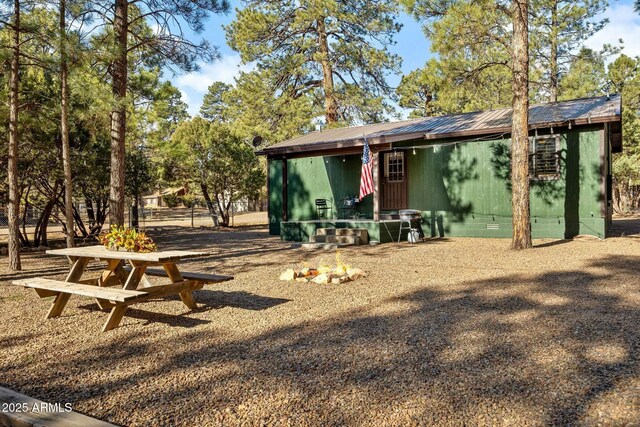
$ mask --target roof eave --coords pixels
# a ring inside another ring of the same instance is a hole
[[[416,132],[404,134],[396,134],[373,136],[367,138],[369,145],[373,148],[377,146],[391,143],[415,139],[435,140],[440,139],[497,134],[511,134],[511,126],[503,126],[505,127],[487,128],[435,134],[420,132]],[[316,152],[328,150],[345,150],[364,145],[364,138],[358,138],[339,141],[319,142],[301,145],[295,145],[283,147],[268,147],[256,152],[257,155],[276,156],[291,154],[298,154],[310,152]],[[560,121],[546,122],[530,124],[529,129],[531,130],[552,127],[567,127],[570,123],[574,126],[609,123],[622,120],[620,114],[596,117],[594,118],[582,118]]]

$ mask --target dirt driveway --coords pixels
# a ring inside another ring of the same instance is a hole
[[[120,328],[104,334],[99,332],[106,317],[90,299],[73,298],[62,317],[44,321],[47,304],[30,291],[3,285],[16,276],[64,275],[65,264],[32,253],[25,259],[26,270],[19,275],[7,273],[6,258],[0,259],[0,385],[51,402],[71,402],[75,410],[122,425],[293,425],[640,425],[640,244],[637,220],[616,223],[618,237],[606,240],[536,241],[534,250],[511,252],[507,240],[471,239],[440,239],[421,244],[383,245],[345,249],[340,256],[348,263],[370,272],[367,278],[343,285],[293,284],[278,281],[279,273],[287,267],[333,263],[335,252],[305,252],[266,234],[263,226],[221,233],[173,227],[151,231],[163,249],[207,248],[212,255],[189,263],[183,269],[236,275],[234,281],[206,288],[195,295],[202,307],[190,313],[177,299],[153,301],[130,308]]]

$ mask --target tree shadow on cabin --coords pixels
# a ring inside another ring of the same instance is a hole
[[[468,158],[463,155],[462,150],[454,146],[446,146],[427,150],[423,161],[426,175],[425,179],[432,184],[426,189],[429,194],[425,194],[426,204],[422,210],[428,212],[428,216],[424,217],[425,225],[432,237],[443,237],[451,231],[450,225],[444,225],[445,211],[450,222],[460,222],[470,215],[473,209],[473,203],[464,201],[463,188],[465,182],[479,179],[476,169],[478,164],[477,158]],[[411,179],[411,169],[409,169],[409,179]]]
[[[316,217],[315,198],[313,201],[309,190],[303,181],[292,166],[287,174],[287,211],[288,221],[314,220]],[[286,240],[304,241],[308,240],[309,235],[304,228],[298,225],[294,228],[290,227],[288,231],[290,234]]]
[[[580,140],[579,133],[573,132],[563,138],[567,146],[556,152],[559,163],[559,175],[557,179],[530,179],[530,190],[535,199],[531,205],[531,221],[534,225],[540,217],[535,211],[536,200],[540,201],[549,209],[557,206],[559,201],[563,201],[562,213],[557,215],[559,224],[561,216],[565,222],[564,239],[571,239],[580,233],[580,184],[584,175],[584,169],[580,162]],[[491,161],[495,177],[504,182],[505,187],[510,195],[512,191],[511,172],[511,153],[510,142],[504,140],[491,143],[492,154]]]
[[[567,147],[559,152],[561,173],[561,177],[563,165],[565,170],[564,175],[565,188],[564,189],[564,218],[565,226],[564,239],[571,239],[580,233],[580,183],[583,177],[582,168],[580,164],[580,142],[579,133],[573,132],[567,135],[566,141]]]
[[[361,177],[362,160],[360,154],[351,154],[353,155],[335,156],[326,156],[322,158],[328,179],[333,200],[334,212],[334,217],[338,219],[353,219],[351,218],[343,218],[348,211],[343,211],[340,205],[340,201],[347,197],[359,197]],[[364,197],[362,201],[358,201],[354,208],[360,219],[373,219],[373,196],[369,195]]]

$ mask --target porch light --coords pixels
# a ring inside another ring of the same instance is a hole
[[[553,126],[551,126],[550,129],[550,133],[553,134],[554,133]]]
[[[416,155],[416,151],[415,147],[413,147],[412,154],[415,155]]]
[[[343,162],[346,162],[346,156],[343,155]]]

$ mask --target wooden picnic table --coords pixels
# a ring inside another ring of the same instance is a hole
[[[87,246],[46,251],[47,255],[66,256],[71,262],[70,270],[64,282],[43,278],[33,278],[16,280],[12,284],[35,289],[41,298],[56,296],[46,318],[59,317],[72,294],[93,297],[101,309],[112,309],[102,331],[114,329],[119,325],[129,305],[155,298],[177,294],[188,308],[193,309],[198,308],[191,292],[202,288],[206,283],[217,283],[233,279],[233,277],[198,273],[181,272],[176,264],[183,259],[206,256],[206,253],[190,251],[162,251],[147,253],[139,253],[122,251],[111,251],[102,246]],[[106,263],[104,270],[98,277],[83,279],[87,264],[94,259]],[[170,282],[160,285],[152,285],[147,276],[156,276],[168,278]],[[162,269],[148,268],[161,265]]]

